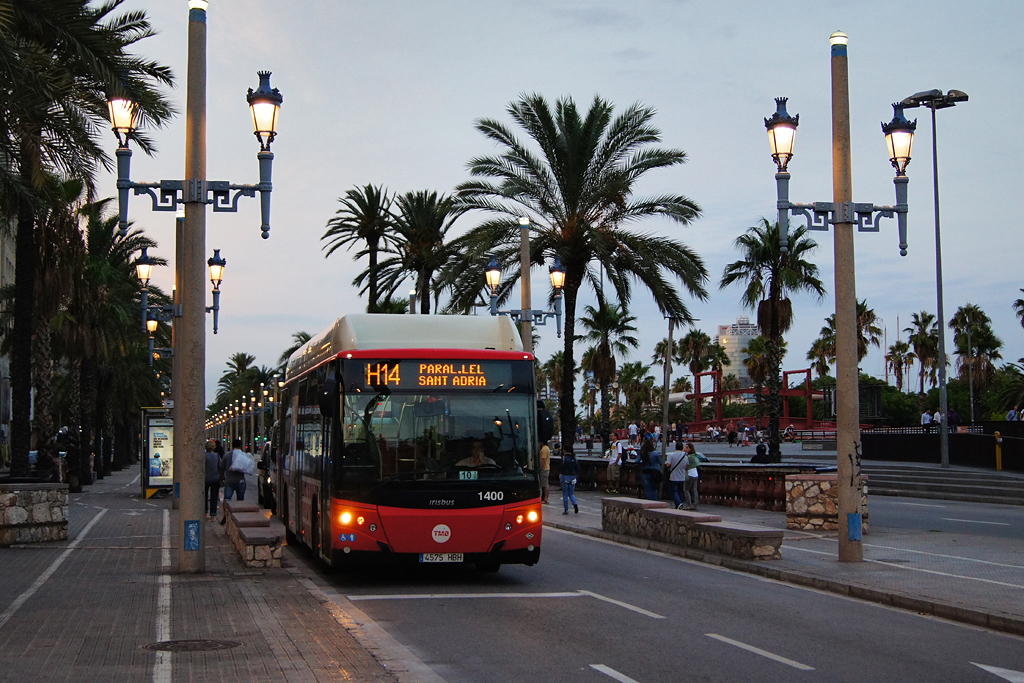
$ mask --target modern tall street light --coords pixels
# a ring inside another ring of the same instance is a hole
[[[533,353],[532,340],[532,325],[545,325],[548,318],[553,316],[556,320],[556,335],[561,338],[562,315],[561,300],[565,279],[565,270],[557,256],[549,269],[549,275],[554,293],[553,310],[532,310],[532,300],[530,276],[531,266],[529,248],[529,219],[522,216],[519,220],[520,230],[520,283],[522,294],[522,310],[499,311],[497,307],[498,291],[501,279],[502,267],[492,255],[485,271],[485,279],[490,291],[490,312],[492,316],[506,315],[521,323],[524,350],[529,353]]]
[[[788,115],[785,98],[776,98],[777,110],[771,118],[765,119],[773,158],[777,166],[777,202],[782,252],[788,253],[788,225],[790,212],[803,215],[809,230],[827,230],[830,223],[834,227],[836,326],[837,435],[839,550],[839,561],[862,561],[862,484],[860,474],[859,410],[855,259],[853,225],[860,231],[877,232],[880,218],[897,216],[901,256],[906,254],[907,179],[905,172],[909,161],[916,121],[912,123],[903,118],[902,105],[894,104],[894,119],[882,126],[889,149],[890,159],[896,170],[895,183],[897,202],[894,207],[852,202],[847,35],[837,31],[830,36],[832,91],[833,201],[810,204],[796,204],[789,201],[789,162],[792,157],[799,117]]]
[[[941,90],[934,89],[927,91],[919,92],[904,99],[900,104],[905,108],[915,108],[923,105],[931,110],[933,154],[933,181],[936,265],[937,312],[939,324],[938,355],[939,399],[939,409],[943,419],[939,422],[940,450],[940,467],[949,467],[948,432],[948,414],[945,340],[945,324],[943,308],[943,287],[940,230],[939,195],[936,136],[936,110],[952,107],[969,99],[967,94],[958,90],[950,90],[944,95]]]
[[[179,203],[185,204],[184,220],[177,240],[176,287],[181,310],[174,341],[181,368],[173,379],[179,384],[175,435],[177,463],[180,468],[178,559],[178,571],[197,573],[205,570],[203,429],[205,409],[205,299],[203,270],[206,232],[206,205],[211,203],[215,212],[236,212],[239,197],[261,195],[261,236],[269,238],[272,155],[270,147],[275,137],[279,109],[283,99],[279,91],[270,87],[270,71],[257,72],[260,80],[258,88],[247,93],[256,137],[261,147],[258,156],[260,183],[240,186],[226,181],[206,180],[206,118],[207,0],[189,0],[188,57],[186,97],[185,180],[163,180],[157,183],[135,183],[130,180],[130,140],[136,128],[137,105],[118,92],[108,99],[112,126],[119,143],[117,151],[119,215],[122,237],[128,230],[128,192],[150,195],[154,211],[175,211]]]

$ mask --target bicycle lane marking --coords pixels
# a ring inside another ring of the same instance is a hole
[[[92,528],[108,510],[102,507],[99,512],[86,526],[82,531],[40,576],[25,591],[20,594],[0,616],[0,628],[1,630],[26,601],[34,595],[48,580],[86,536]]]

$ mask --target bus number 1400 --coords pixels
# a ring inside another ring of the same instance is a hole
[[[501,491],[490,491],[486,492],[478,492],[480,500],[495,501],[502,501],[504,497],[504,493]]]

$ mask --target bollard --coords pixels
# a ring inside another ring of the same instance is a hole
[[[994,434],[996,442],[996,470],[1001,472],[1002,468],[1001,436],[1001,434],[997,430]]]

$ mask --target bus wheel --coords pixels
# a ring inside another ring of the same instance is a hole
[[[477,570],[481,572],[494,573],[498,572],[501,566],[500,562],[492,561],[483,561],[475,563]]]

